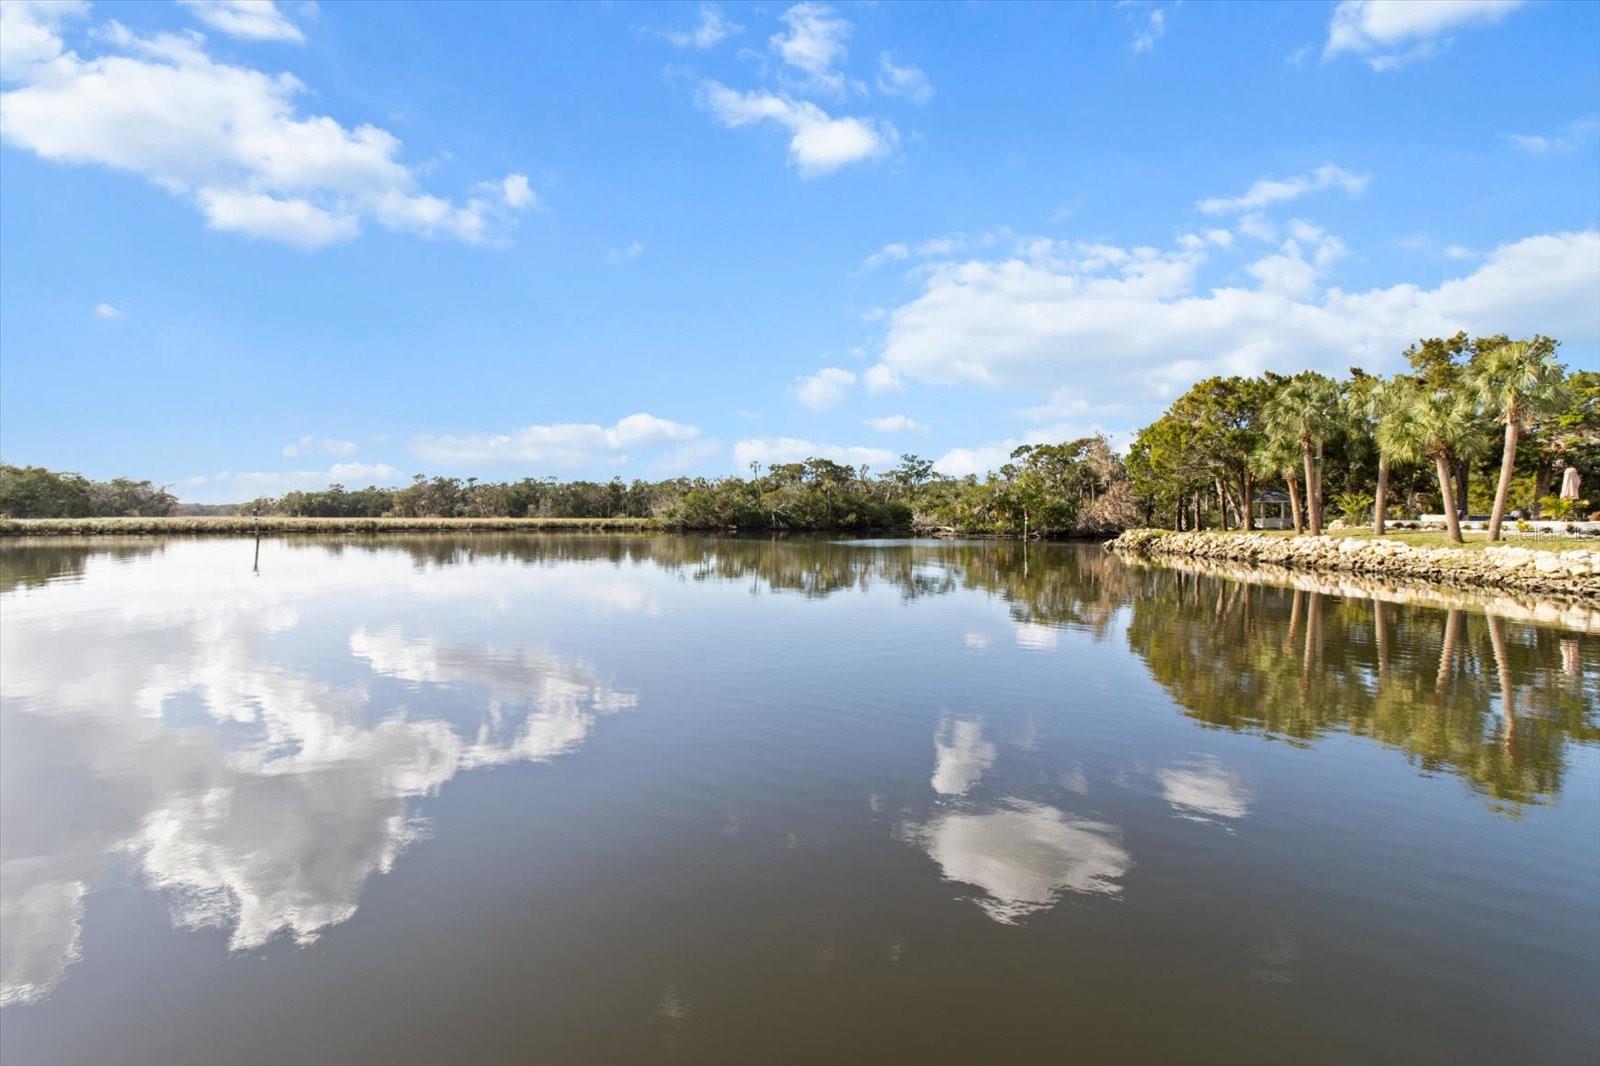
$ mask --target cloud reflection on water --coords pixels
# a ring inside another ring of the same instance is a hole
[[[1129,854],[1120,842],[1117,828],[1106,823],[1073,818],[1050,805],[1009,798],[994,810],[983,813],[949,812],[906,830],[907,837],[920,845],[939,866],[945,879],[979,887],[986,896],[975,901],[992,920],[1010,925],[1054,905],[1064,892],[1117,896],[1121,889],[1121,880],[1133,863]]]
[[[1202,821],[1218,818],[1233,820],[1242,819],[1249,813],[1251,794],[1237,773],[1225,768],[1214,757],[1206,757],[1175,764],[1160,771],[1158,777],[1164,798],[1180,815]]]
[[[983,739],[981,724],[974,721],[959,720],[941,723],[935,738],[936,760],[931,785],[935,792],[945,795],[960,796],[970,790],[993,764],[996,757],[996,747]]]
[[[406,582],[407,563],[392,557],[356,556],[320,572],[314,583],[194,582],[191,574],[107,573],[103,581],[48,586],[8,605],[0,629],[7,655],[0,683],[8,741],[51,755],[48,771],[20,761],[6,774],[5,849],[0,855],[0,1004],[33,1002],[48,996],[80,953],[83,899],[121,856],[168,899],[177,926],[223,928],[231,950],[254,949],[283,934],[304,945],[354,914],[367,879],[391,869],[398,856],[426,830],[410,801],[434,792],[464,769],[551,759],[578,746],[600,716],[637,705],[636,694],[610,687],[585,664],[530,647],[485,648],[357,625],[348,638],[349,656],[371,672],[433,689],[461,688],[476,707],[477,721],[464,725],[394,707],[374,707],[366,680],[334,685],[272,661],[313,597]],[[70,818],[54,819],[38,796],[65,790],[78,797]],[[465,569],[426,578],[436,596],[452,577],[481,581]]]

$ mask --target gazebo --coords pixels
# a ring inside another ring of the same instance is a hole
[[[1284,529],[1292,527],[1292,514],[1291,499],[1286,492],[1279,490],[1264,490],[1254,494],[1252,498],[1253,524],[1256,529]]]

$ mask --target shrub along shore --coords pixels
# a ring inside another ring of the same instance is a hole
[[[1107,544],[1108,549],[1136,558],[1169,557],[1227,561],[1295,570],[1339,572],[1420,580],[1463,587],[1508,589],[1600,601],[1600,550],[1577,548],[1561,551],[1491,545],[1479,550],[1406,544],[1390,537],[1287,536],[1252,533],[1187,532],[1139,529],[1129,530]]]

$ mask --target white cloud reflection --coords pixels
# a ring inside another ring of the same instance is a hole
[[[1054,905],[1064,892],[1116,896],[1121,890],[1121,879],[1133,863],[1121,844],[1117,827],[1101,822],[1076,819],[1046,805],[1011,798],[998,809],[987,813],[951,812],[905,830],[908,838],[919,844],[940,867],[945,879],[975,886],[986,895],[976,902],[991,919],[1010,925]]]
[[[1014,635],[1016,643],[1021,648],[1034,651],[1055,651],[1059,643],[1059,630],[1048,625],[1029,622],[1020,622],[1015,624]]]
[[[417,591],[470,599],[485,609],[514,594],[550,597],[560,584],[549,570],[460,567],[420,573],[400,552],[328,554],[326,565],[305,565],[309,551],[278,581],[254,581],[242,566],[211,566],[196,557],[238,547],[233,543],[186,546],[181,564],[156,554],[130,567],[96,557],[86,581],[56,583],[8,599],[0,623],[0,707],[9,749],[50,752],[51,779],[19,757],[0,779],[0,1003],[33,1002],[48,995],[79,955],[84,899],[105,876],[112,857],[125,856],[168,899],[176,925],[224,929],[231,950],[252,949],[284,934],[302,945],[353,915],[368,878],[386,871],[426,827],[414,811],[414,798],[433,794],[464,769],[552,759],[577,747],[602,715],[636,706],[636,694],[611,687],[588,666],[533,647],[476,645],[405,634],[397,624],[351,630],[346,646],[356,671],[323,668],[316,677],[281,663],[308,608],[375,595],[416,602]],[[372,675],[458,693],[469,708],[464,721],[421,715],[371,699]],[[69,826],[40,819],[38,795],[66,789],[86,798]],[[364,600],[360,616],[383,615],[383,605]]]
[[[1165,800],[1183,816],[1203,821],[1219,818],[1233,820],[1241,819],[1249,813],[1251,794],[1237,773],[1224,767],[1215,758],[1208,757],[1176,764],[1159,772],[1158,777]]]
[[[996,757],[996,747],[983,739],[981,724],[974,721],[942,722],[935,735],[936,764],[931,780],[933,790],[943,795],[961,796],[970,790],[993,764]]]

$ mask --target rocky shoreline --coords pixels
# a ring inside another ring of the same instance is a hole
[[[1600,602],[1600,550],[1577,549],[1560,552],[1523,548],[1512,545],[1487,547],[1481,551],[1413,546],[1388,538],[1324,536],[1289,536],[1242,533],[1177,532],[1140,529],[1127,531],[1106,545],[1109,549],[1138,558],[1167,557],[1220,560],[1298,570],[1323,571],[1410,579],[1469,588],[1499,588]]]

